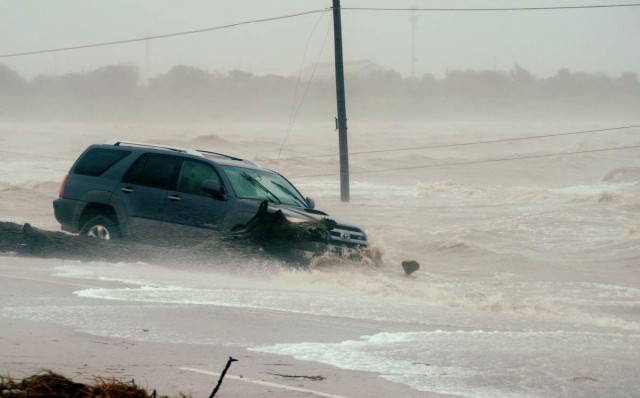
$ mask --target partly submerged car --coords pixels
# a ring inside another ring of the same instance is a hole
[[[62,183],[59,196],[53,203],[55,216],[65,231],[102,239],[120,238],[153,242],[179,241],[183,244],[190,244],[211,238],[213,234],[229,239],[251,240],[270,250],[298,250],[308,255],[322,253],[327,250],[362,249],[369,245],[364,229],[334,220],[326,213],[315,209],[315,201],[302,195],[294,185],[279,173],[266,169],[251,161],[214,152],[119,141],[100,145],[92,145],[81,154]]]

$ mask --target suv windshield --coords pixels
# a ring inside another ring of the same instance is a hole
[[[235,193],[239,198],[265,200],[270,202],[305,208],[308,206],[305,200],[300,194],[295,187],[279,174],[267,171],[233,166],[222,166],[230,182]]]

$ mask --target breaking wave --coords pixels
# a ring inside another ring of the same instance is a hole
[[[306,270],[282,268],[279,272],[264,275],[260,278],[190,270],[161,269],[145,264],[106,264],[94,263],[89,267],[80,264],[57,267],[58,276],[126,283],[125,287],[84,289],[74,293],[80,297],[143,303],[204,305],[271,310],[315,315],[410,323],[474,325],[481,319],[487,319],[487,313],[516,316],[498,322],[527,322],[528,316],[543,320],[640,331],[640,324],[631,319],[605,313],[593,308],[613,303],[624,308],[640,300],[639,292],[616,286],[555,286],[505,283],[453,282],[423,271],[418,277],[405,278],[398,269],[392,273],[384,269],[375,271],[370,267],[319,267]],[[584,295],[585,290],[603,294]],[[152,268],[154,276],[152,281],[147,278]]]
[[[7,191],[37,190],[39,191],[43,190],[52,192],[56,194],[59,187],[60,182],[48,181],[44,181],[28,180],[23,182],[13,183],[0,182],[0,192]]]
[[[635,200],[640,199],[640,187],[631,183],[602,183],[594,185],[583,185],[552,189],[479,185],[467,184],[446,181],[442,182],[418,183],[416,187],[419,196],[425,198],[442,198],[462,200],[466,201],[471,200],[485,201],[491,204],[503,204],[513,202],[541,202],[548,201],[571,202],[617,202],[623,200]]]
[[[453,239],[442,241],[437,243],[437,248],[440,250],[463,250],[470,249],[470,244],[462,240],[453,238]]]
[[[630,226],[627,232],[626,237],[628,239],[640,240],[640,226],[636,225],[632,225],[634,226]]]
[[[602,181],[607,182],[640,182],[640,167],[628,167],[626,168],[620,168],[614,169],[608,172],[604,177]]]

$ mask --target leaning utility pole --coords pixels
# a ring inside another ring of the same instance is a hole
[[[350,198],[349,177],[348,143],[347,136],[347,125],[346,106],[344,76],[342,40],[341,17],[341,11],[340,0],[333,0],[334,35],[335,45],[335,70],[336,84],[337,106],[337,113],[336,126],[339,133],[340,171],[341,202],[349,202]]]

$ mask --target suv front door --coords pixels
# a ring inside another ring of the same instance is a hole
[[[214,230],[220,230],[220,224],[224,217],[227,201],[220,198],[215,198],[203,192],[202,187],[203,182],[209,180],[216,181],[222,188],[222,182],[218,174],[212,166],[203,162],[184,158],[181,165],[177,185],[174,189],[169,191],[164,209],[164,221],[172,223]]]

